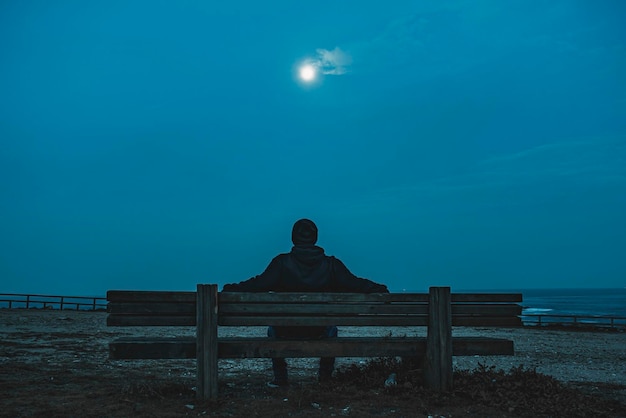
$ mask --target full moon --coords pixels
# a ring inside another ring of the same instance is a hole
[[[314,80],[316,75],[316,70],[314,66],[310,64],[306,64],[299,68],[299,75],[302,80],[306,82],[309,82]]]

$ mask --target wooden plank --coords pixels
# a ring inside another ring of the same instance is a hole
[[[265,326],[269,325],[276,326],[326,326],[330,325],[345,326],[424,326],[428,325],[428,316],[424,315],[404,316],[340,316],[333,317],[329,316],[305,317],[284,317],[256,316],[218,316],[218,324],[222,326]]]
[[[418,293],[371,293],[367,294],[359,293],[321,293],[317,292],[313,293],[269,292],[250,293],[242,292],[220,292],[218,298],[220,305],[226,303],[244,303],[248,302],[265,303],[293,303],[304,304],[302,303],[340,302],[344,303],[349,302],[358,303],[362,302],[377,303],[408,302],[421,303],[428,303],[428,294]]]
[[[196,303],[180,302],[173,303],[155,302],[141,302],[137,303],[121,302],[109,302],[107,306],[107,312],[114,314],[142,314],[146,315],[150,314],[154,315],[173,314],[179,314],[196,315]]]
[[[343,317],[276,317],[260,316],[218,317],[219,325],[224,326],[312,326],[321,325],[354,326],[428,326],[428,316],[365,316]],[[107,326],[196,326],[196,319],[192,316],[162,316],[118,315],[112,314],[107,317]],[[516,317],[452,317],[452,326],[497,327],[519,327],[523,325],[521,319]]]
[[[299,358],[322,357],[367,357],[390,356],[416,356],[425,354],[425,338],[413,337],[409,338],[395,337],[390,338],[372,337],[340,337],[336,338],[309,340],[305,341],[299,340],[260,338],[220,338],[219,343],[220,358],[267,358],[276,357]]]
[[[265,337],[254,337],[250,338],[218,338],[218,348],[219,358],[269,358],[278,356],[295,358],[326,357],[330,356],[341,357],[409,356],[423,355],[426,346],[425,338],[414,337],[410,338],[398,337],[389,338],[373,337],[344,337],[320,340],[291,340],[273,339]],[[197,344],[195,337],[187,338],[121,338],[109,344],[110,359],[165,359],[196,358]]]
[[[428,293],[393,293],[383,294],[379,293],[371,294],[349,293],[264,293],[221,292],[218,297],[220,302],[252,302],[256,301],[265,303],[286,302],[302,303],[307,302],[323,302],[344,301],[361,302],[365,301],[376,302],[419,302],[424,303],[428,302]],[[110,302],[184,302],[195,303],[195,292],[183,291],[143,291],[109,290],[106,298]],[[522,302],[522,293],[452,293],[452,303],[459,302]]]
[[[461,316],[453,316],[452,321],[452,326],[489,327],[511,327],[511,328],[523,326],[523,323],[519,317],[489,317],[471,316],[467,317]]]
[[[334,325],[349,326],[428,326],[428,316],[414,315],[416,316],[370,316],[332,317],[327,316],[313,317],[282,317],[260,316],[218,316],[218,324],[222,326],[320,326]],[[196,316],[159,316],[125,315],[110,314],[107,318],[107,326],[196,326]],[[481,318],[477,318],[471,324],[482,325]]]
[[[217,304],[217,285],[207,285],[197,284],[197,327],[196,329],[197,341],[196,351],[197,355],[197,396],[199,400],[213,399],[217,397],[218,391],[218,371],[217,367],[218,351],[217,324],[218,305]]]
[[[296,358],[326,357],[373,357],[396,356],[423,356],[426,351],[426,339],[422,337],[342,337],[330,339],[305,341],[301,340],[282,340],[259,337],[246,338],[240,337],[218,338],[218,350],[219,358],[269,358],[279,356]],[[196,358],[197,343],[194,337],[180,337],[178,338],[121,338],[112,342],[109,347],[111,359],[169,359]],[[476,337],[456,337],[452,339],[453,355],[457,356],[492,355],[514,355],[513,342],[505,339]]]
[[[305,341],[293,340],[278,340],[259,337],[255,338],[238,338],[220,338],[219,343],[220,358],[252,358],[275,357],[307,358],[312,357],[368,357],[391,356],[423,356],[426,352],[426,339],[422,337],[342,337],[330,339]],[[460,337],[452,339],[452,352],[454,356],[497,355],[514,355],[513,342],[507,339],[475,337]]]
[[[426,315],[428,311],[428,304],[356,304],[352,303],[342,304],[337,303],[333,304],[313,303],[304,305],[286,304],[281,303],[271,304],[236,303],[225,303],[220,306],[220,315],[261,314],[278,315],[310,315],[314,314],[335,315],[355,314],[384,315],[396,314],[407,315]],[[157,315],[181,314],[196,315],[196,303],[155,303],[151,302],[131,303],[112,302],[108,304],[107,311],[113,314],[130,314]],[[514,316],[521,315],[522,307],[516,304],[452,304],[452,315]]]
[[[109,358],[114,359],[183,359],[196,357],[196,337],[153,338],[126,337],[115,340],[109,344]]]
[[[136,291],[114,290],[109,290],[107,293],[107,300],[110,302],[182,302],[195,303],[196,299],[196,292],[178,291]]]
[[[522,302],[522,293],[451,293],[451,299],[452,303],[463,302]]]
[[[343,317],[339,316],[333,317],[329,316],[309,317],[285,317],[253,316],[218,316],[218,323],[222,326],[265,326],[269,325],[280,326],[312,326],[321,325],[354,326],[428,326],[428,315],[403,316],[390,315],[386,316],[351,316]],[[196,326],[196,320],[195,316],[164,316],[126,315],[110,314],[107,318],[107,326]],[[468,317],[454,316],[452,320],[452,326],[497,327],[519,327],[524,325],[519,317],[488,317],[472,316]]]
[[[107,326],[196,326],[196,320],[195,316],[183,316],[179,315],[173,316],[161,316],[127,315],[108,314],[107,319]]]
[[[419,314],[424,315],[428,314],[428,304],[389,304],[349,303],[345,304],[337,303],[330,304],[324,303],[294,304],[276,303],[271,304],[247,303],[224,303],[220,305],[220,315],[249,315],[294,316],[323,315],[325,316],[336,315],[414,315]]]
[[[450,291],[450,287],[431,287],[429,295],[429,304],[431,309],[429,317],[426,358],[425,379],[427,385],[431,388],[437,391],[449,391],[452,387],[452,348],[451,325],[451,312]]]

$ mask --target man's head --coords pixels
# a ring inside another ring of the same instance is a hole
[[[292,241],[294,245],[314,245],[317,241],[318,234],[318,230],[314,222],[308,219],[299,219],[294,225],[292,231]]]

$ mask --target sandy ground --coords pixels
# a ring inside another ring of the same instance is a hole
[[[180,383],[180,395],[187,400],[195,379],[195,362],[191,360],[147,361],[112,361],[108,359],[107,344],[116,337],[157,333],[164,336],[193,335],[193,328],[123,328],[105,327],[106,312],[89,312],[38,310],[13,310],[1,309],[0,315],[0,416],[126,416],[127,409],[108,408],[100,414],[95,412],[69,414],[61,406],[50,407],[51,402],[72,402],[73,386],[92,393],[94,398],[104,396],[102,386],[121,402],[134,402],[133,415],[143,415],[132,396],[156,390],[136,382],[171,378]],[[586,393],[603,392],[610,388],[612,398],[626,404],[626,332],[603,332],[571,331],[527,328],[498,330],[483,328],[454,330],[453,335],[476,335],[508,338],[514,340],[516,353],[512,356],[484,357],[455,357],[454,364],[456,369],[475,369],[479,364],[505,369],[522,365],[572,385],[585,388]],[[227,390],[246,389],[245,380],[267,380],[271,375],[269,360],[220,360],[220,382]],[[317,365],[316,359],[291,359],[290,364],[290,380],[302,388],[314,381]],[[392,328],[393,335],[424,335],[425,329]],[[341,336],[356,335],[364,329],[345,327],[340,329]],[[390,329],[367,328],[367,333],[373,335],[389,335]],[[363,359],[338,359],[337,366],[363,362]],[[263,328],[247,328],[248,334],[265,335]],[[186,414],[197,415],[193,405],[186,405]],[[224,328],[220,331],[222,335],[233,334],[233,329]],[[100,379],[107,379],[112,385],[104,385]],[[168,394],[152,393],[162,398]]]

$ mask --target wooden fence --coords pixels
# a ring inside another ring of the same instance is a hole
[[[105,310],[107,305],[106,298],[102,297],[68,296],[45,295],[33,294],[25,294],[5,293],[0,295],[0,308],[14,309],[19,308],[29,309],[33,308],[46,309],[58,309],[62,310],[66,309],[83,310]]]
[[[538,326],[561,325],[588,327],[626,328],[626,317],[618,316],[590,315],[569,315],[547,314],[522,314],[521,318],[525,326]]]

